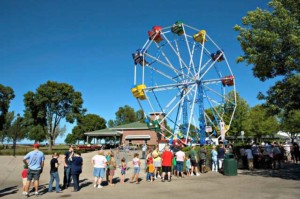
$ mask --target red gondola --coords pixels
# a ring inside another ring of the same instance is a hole
[[[222,80],[221,80],[223,85],[226,86],[224,85],[229,86],[233,86],[234,84],[234,76],[232,75],[228,76],[224,76],[226,77],[222,78]]]
[[[160,34],[161,34],[162,27],[160,26],[154,26],[151,31],[148,31],[149,39],[152,40],[153,40],[157,43],[161,42],[163,39]]]

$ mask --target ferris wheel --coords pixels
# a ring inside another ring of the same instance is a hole
[[[200,30],[183,23],[182,21],[178,21],[170,27],[154,26],[148,33],[148,38],[144,45],[134,53],[132,55],[134,62],[134,85],[131,89],[132,94],[137,100],[146,117],[145,121],[150,129],[154,130],[171,141],[177,139],[185,143],[192,141],[205,145],[207,138],[215,136],[224,140],[225,134],[229,129],[232,122],[236,106],[236,94],[234,77],[224,52],[212,39],[204,30]]]

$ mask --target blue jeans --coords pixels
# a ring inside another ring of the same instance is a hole
[[[50,173],[50,180],[48,190],[48,192],[52,192],[52,187],[54,179],[55,180],[56,186],[56,192],[59,192],[60,191],[59,182],[60,181],[59,177],[59,173],[57,172],[54,172]]]
[[[146,179],[147,180],[151,180],[151,177],[155,178],[154,177],[154,173],[151,173],[147,172]]]
[[[69,186],[71,182],[72,178],[71,180],[71,165],[68,165],[68,167],[64,167],[64,176],[63,187],[65,188]]]
[[[177,172],[183,172],[183,163],[185,162],[181,161],[177,161],[176,164],[176,168]]]
[[[79,191],[79,174],[72,174],[72,176],[74,187],[74,191]]]

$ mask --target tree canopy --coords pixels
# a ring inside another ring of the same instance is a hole
[[[134,122],[139,121],[143,121],[144,119],[144,112],[141,110],[139,110],[135,112],[134,108],[130,107],[129,105],[125,105],[125,106],[119,108],[117,112],[115,112],[116,118],[115,120],[109,120],[108,122],[108,126],[111,127],[117,126]]]
[[[87,114],[78,118],[77,124],[78,125],[73,128],[72,132],[73,133],[68,135],[65,141],[67,143],[74,143],[78,141],[85,141],[85,137],[84,134],[85,132],[89,132],[97,130],[105,129],[106,127],[106,120],[103,118],[95,114]]]
[[[300,66],[299,62],[300,54],[300,4],[299,0],[273,0],[269,2],[270,10],[263,10],[259,8],[253,11],[248,12],[247,16],[243,17],[242,20],[243,27],[238,25],[235,26],[235,30],[239,32],[238,39],[245,54],[239,57],[238,61],[245,61],[249,64],[253,64],[253,72],[255,76],[264,81],[269,78],[273,78],[279,75],[289,75],[299,72]]]
[[[42,129],[45,136],[49,141],[49,148],[51,149],[58,132],[60,123],[63,118],[68,122],[72,123],[83,114],[86,110],[82,108],[83,101],[80,92],[75,91],[73,87],[65,83],[60,83],[49,81],[46,83],[41,85],[37,88],[36,92],[29,91],[24,95],[25,113],[26,118],[27,116],[27,121],[31,121],[31,125]]]
[[[298,110],[294,110],[296,111],[290,111],[288,115],[281,118],[280,124],[281,130],[289,134],[290,137],[293,141],[300,133],[300,111]]]
[[[277,113],[282,110],[286,114],[295,109],[299,110],[299,92],[300,86],[299,81],[300,61],[300,0],[271,0],[268,4],[270,8],[269,10],[263,10],[259,8],[253,11],[249,11],[247,15],[242,18],[242,26],[238,25],[235,26],[235,30],[239,32],[238,39],[244,52],[237,60],[239,62],[244,61],[249,65],[253,65],[253,75],[263,81],[276,77],[282,78],[274,86],[269,89],[267,96],[260,94],[259,98],[266,100],[265,106],[270,108]],[[283,94],[288,90],[287,95]]]
[[[5,119],[6,115],[8,112],[11,100],[13,100],[15,96],[14,93],[14,91],[11,87],[0,84],[0,131],[4,130],[3,129],[3,125],[5,124]]]
[[[275,116],[269,116],[267,113],[267,109],[260,105],[256,105],[255,107],[251,108],[248,120],[249,120],[250,124],[248,132],[245,132],[247,136],[251,135],[259,139],[263,136],[269,135],[273,135],[279,131],[279,124]]]

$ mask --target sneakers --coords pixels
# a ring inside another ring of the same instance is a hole
[[[94,184],[93,187],[96,188],[97,186],[97,184]]]
[[[191,176],[194,176],[193,172],[192,174],[191,172]]]
[[[198,174],[197,172],[196,176],[200,176],[199,172]]]
[[[35,192],[35,194],[33,194],[37,197],[41,195],[40,194],[39,192]]]
[[[103,188],[103,186],[99,185],[98,184],[97,188]]]
[[[159,176],[158,174],[157,178],[161,178],[160,174]]]

